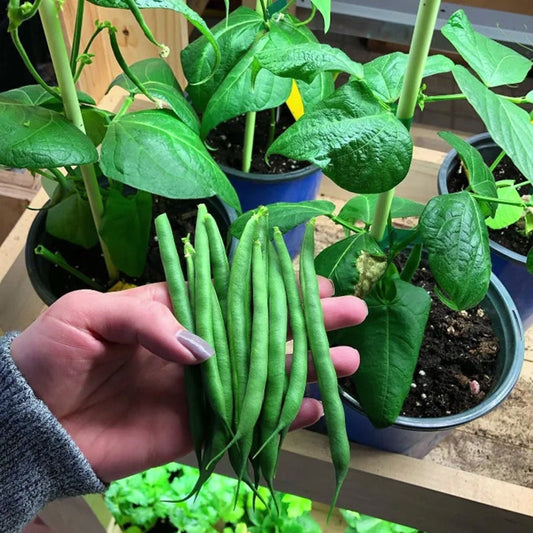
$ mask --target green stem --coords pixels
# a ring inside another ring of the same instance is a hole
[[[66,262],[62,255],[58,252],[52,252],[42,245],[38,245],[34,250],[35,254],[39,255],[48,261],[60,267],[79,279],[90,287],[101,292],[105,290],[102,286]]]
[[[397,118],[409,129],[412,121],[422,80],[423,74],[440,6],[440,0],[420,0],[414,31],[410,48],[407,66],[401,93],[396,114]],[[383,237],[386,228],[394,193],[394,189],[379,194],[375,214],[370,231],[371,236],[380,241]]]
[[[266,150],[270,147],[274,140],[276,131],[276,119],[277,109],[273,107],[270,111],[270,118],[269,133],[267,141]]]
[[[52,62],[60,90],[66,117],[79,129],[85,133],[85,128],[74,82],[70,67],[70,63],[64,39],[58,12],[54,0],[42,0],[39,11]],[[80,168],[91,211],[98,233],[100,233],[104,208],[97,180],[95,169],[93,165],[81,165]],[[109,276],[112,281],[118,279],[118,272],[111,260],[107,245],[99,238]]]
[[[533,205],[533,203],[529,202],[519,202],[497,198],[480,195],[471,193],[472,197],[473,197],[479,200],[517,207],[525,208]]]
[[[355,233],[360,233],[364,232],[364,230],[347,222],[343,219],[335,215],[327,215],[330,219],[333,222]]]
[[[466,95],[461,93],[457,94],[438,95],[428,96],[424,95],[424,103],[430,103],[442,101],[458,100],[462,100],[466,99]],[[513,97],[499,94],[498,96],[501,98],[516,104],[531,104],[530,100],[524,97]]]
[[[255,128],[256,116],[256,112],[248,112],[246,115],[246,120],[244,136],[244,141],[242,161],[242,172],[250,172],[253,150]]]
[[[492,164],[491,164],[489,168],[492,174],[496,168],[505,156],[505,151],[502,150],[498,156]]]
[[[70,58],[70,63],[71,73],[74,75],[76,71],[77,60],[79,52],[81,37],[82,25],[84,12],[85,0],[78,0],[77,4],[77,8],[75,21],[75,25],[73,34],[71,51]]]
[[[108,27],[104,25],[99,25],[93,34],[90,38],[82,54],[80,55],[88,55],[90,47],[95,39],[103,30]],[[81,61],[77,68],[74,77],[74,81],[77,82],[86,64],[85,62]]]

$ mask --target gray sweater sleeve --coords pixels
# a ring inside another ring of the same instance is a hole
[[[65,430],[42,401],[37,398],[11,358],[10,353],[11,342],[17,336],[14,332],[0,338],[0,533],[16,533],[31,520],[47,502],[60,498],[105,491],[105,486],[98,478],[82,453]]]

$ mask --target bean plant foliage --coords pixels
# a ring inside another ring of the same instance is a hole
[[[152,194],[170,198],[203,198],[215,195],[239,211],[240,205],[236,193],[224,174],[215,163],[200,136],[200,121],[187,100],[169,64],[161,57],[152,57],[127,66],[117,43],[116,30],[108,21],[96,21],[93,37],[87,42],[81,42],[81,18],[74,28],[73,46],[69,59],[57,16],[58,5],[50,0],[37,0],[33,3],[11,0],[8,7],[9,31],[30,72],[35,76],[36,84],[0,93],[0,164],[14,168],[25,168],[42,177],[51,196],[46,230],[54,236],[86,248],[102,243],[110,278],[117,277],[116,269],[130,276],[139,276],[144,270],[152,213]],[[120,86],[130,94],[117,114],[100,109],[92,97],[73,89],[81,73],[92,61],[91,44],[95,38],[109,40],[110,48],[124,71],[108,87]],[[213,59],[204,77],[210,77],[221,62],[220,49],[203,19],[182,0],[92,0],[94,5],[131,11],[148,40],[159,46],[163,57],[169,52],[165,45],[159,43],[145,23],[141,14],[144,9],[162,8],[180,13],[204,35]],[[39,14],[43,20],[56,76],[61,82],[59,87],[50,86],[40,77],[27,57],[19,35],[19,28],[28,19]],[[134,98],[141,94],[148,97],[152,108],[133,112],[127,112]],[[82,14],[83,1],[78,8]]]
[[[522,218],[531,232],[531,201],[516,194],[517,183],[496,183],[492,169],[477,151],[456,135],[445,131],[440,134],[459,154],[469,179],[468,190],[432,198],[426,206],[394,196],[392,189],[405,178],[412,160],[412,144],[409,129],[416,103],[422,110],[433,102],[450,98],[465,98],[482,119],[492,137],[524,175],[526,185],[533,184],[533,125],[527,107],[533,103],[532,93],[519,98],[510,98],[498,93],[498,87],[523,82],[533,63],[515,51],[491,40],[474,30],[463,11],[459,9],[440,30],[461,56],[467,66],[459,65],[440,55],[430,55],[415,82],[408,74],[409,55],[397,52],[382,56],[364,65],[353,62],[342,51],[315,42],[303,43],[287,51],[265,46],[254,53],[258,79],[264,69],[282,78],[295,79],[301,84],[313,84],[323,72],[348,74],[348,80],[312,106],[306,106],[304,115],[272,143],[268,152],[311,161],[323,169],[324,173],[344,189],[358,194],[336,213],[333,204],[321,201],[271,207],[269,224],[289,230],[310,216],[325,216],[344,228],[346,237],[323,250],[316,258],[316,271],[332,279],[338,295],[355,294],[366,299],[370,314],[362,325],[331,334],[330,342],[357,346],[361,355],[361,367],[352,378],[356,387],[358,400],[374,425],[384,427],[393,423],[399,414],[411,383],[430,308],[430,298],[426,291],[413,285],[411,280],[424,252],[436,281],[438,297],[453,310],[472,308],[483,300],[489,287],[491,268],[487,227],[506,226]],[[455,95],[428,95],[423,77],[445,72],[452,73],[461,92]],[[415,217],[418,223],[409,230],[396,229],[390,221],[401,217]],[[414,95],[412,108],[406,113],[402,101],[403,93]],[[408,258],[402,270],[394,262],[401,252],[407,252]],[[243,223],[238,218],[232,232],[238,236]],[[532,256],[530,251],[527,266],[532,273]],[[425,31],[430,36],[434,30],[432,26]]]

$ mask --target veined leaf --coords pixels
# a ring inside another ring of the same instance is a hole
[[[458,65],[452,71],[455,78],[461,90],[479,115],[495,143],[502,148],[525,177],[533,183],[533,139],[533,125],[527,112],[515,104],[493,93],[463,67]]]
[[[350,199],[343,207],[339,213],[339,217],[353,224],[358,221],[362,221],[366,224],[371,224],[373,220],[378,198],[378,194],[369,194],[365,195],[358,195]],[[394,197],[392,201],[390,214],[392,218],[401,218],[411,216],[420,216],[425,206],[423,204],[407,199],[399,197]]]
[[[379,99],[386,103],[392,104],[399,99],[407,65],[408,55],[400,52],[394,52],[379,57],[363,65],[364,73],[364,79],[370,88]],[[451,71],[453,64],[451,60],[441,55],[433,55],[428,57],[426,63],[423,75],[425,77],[437,74]]]
[[[242,57],[222,82],[209,101],[202,119],[201,130],[203,138],[220,123],[230,119],[246,112],[259,111],[276,107],[284,103],[290,94],[292,83],[290,79],[276,76],[264,69],[260,70],[256,77],[253,81],[252,66],[255,54],[268,46],[271,41],[266,38],[262,38]]]
[[[362,193],[376,193],[388,190],[397,185],[406,176],[412,157],[412,140],[406,128],[392,113],[384,109],[368,88],[355,80],[346,84],[316,106],[311,112],[307,113],[275,140],[266,154],[278,153],[297,160],[310,161],[323,169],[324,173],[338,185],[348,191]]]
[[[363,66],[353,61],[342,51],[325,44],[308,42],[304,44],[298,44],[289,48],[282,49],[270,47],[258,53],[256,57],[260,65],[278,76],[294,78],[310,83],[314,80],[317,74],[323,71],[336,73],[345,72],[359,79],[363,76]]]
[[[68,165],[85,164],[95,162],[98,158],[97,152],[89,137],[83,133],[58,112],[38,106],[6,103],[0,102],[0,164],[16,168],[38,169],[43,168],[55,168]]]
[[[311,0],[311,2],[321,14],[323,18],[324,22],[324,33],[328,32],[330,26],[331,16],[331,0]]]
[[[430,267],[440,290],[439,296],[448,305],[455,309],[466,309],[477,305],[486,294],[490,282],[491,266],[487,229],[483,216],[477,203],[467,191],[444,195],[432,198],[428,203],[419,221],[420,230],[425,247],[428,251]]]
[[[203,113],[210,99],[220,84],[238,61],[251,47],[260,31],[264,29],[264,22],[260,14],[255,11],[245,7],[239,7],[230,14],[228,18],[220,22],[211,29],[221,53],[221,62],[210,79],[206,79],[214,69],[216,60],[214,49],[206,37],[200,37],[188,45],[181,53],[181,59],[184,72],[189,83],[187,91],[193,102],[195,108],[198,112]],[[197,83],[203,80],[207,81],[201,83]]]
[[[360,354],[360,365],[358,371],[350,378],[355,384],[358,399],[364,411],[374,425],[379,428],[388,426],[395,422],[401,411],[405,399],[409,393],[429,313],[431,300],[427,292],[422,288],[414,286],[397,278],[387,282],[393,284],[392,290],[382,292],[395,294],[391,301],[382,297],[375,291],[365,299],[368,307],[368,316],[361,325],[340,330],[329,335],[333,345],[349,345],[357,348]]]
[[[492,229],[501,229],[516,223],[523,216],[525,211],[523,207],[515,206],[504,204],[495,204],[497,209],[494,216],[486,219],[487,226]],[[514,186],[514,180],[499,180],[497,183],[497,190],[496,194],[499,199],[519,203],[523,202],[520,195]]]
[[[201,198],[216,195],[240,212],[240,205],[236,193],[225,175],[211,157],[198,135],[170,113],[162,110],[146,110],[127,114],[111,123],[101,148],[101,166],[104,173],[112,179],[128,184],[138,189],[172,198]]]
[[[268,205],[268,222],[271,234],[274,227],[278,227],[283,234],[295,227],[308,221],[314,217],[322,215],[331,215],[335,209],[335,205],[331,202],[323,200],[312,200],[294,203],[288,202],[280,202]],[[240,238],[245,225],[255,210],[251,210],[238,217],[233,223],[230,228],[231,234],[237,238]]]
[[[451,145],[457,152],[466,169],[468,180],[473,191],[481,195],[496,198],[497,194],[495,181],[492,172],[483,159],[479,151],[473,146],[454,134],[449,132],[439,132],[438,135]],[[492,215],[496,212],[497,205],[488,201],[486,205]]]
[[[95,146],[99,146],[103,139],[107,130],[107,126],[110,122],[112,116],[111,113],[101,109],[93,107],[83,107],[81,110],[86,133],[89,137]]]
[[[42,87],[39,85],[29,85],[9,90],[1,93],[0,94],[0,102],[17,103],[31,105],[40,105],[44,107],[59,107],[63,104],[60,99],[54,97]],[[96,103],[91,96],[81,91],[77,91],[77,95],[81,104],[96,105]]]
[[[530,60],[510,48],[490,39],[474,30],[463,10],[458,10],[450,18],[446,24],[442,27],[441,32],[451,43],[483,81],[486,86],[491,87],[519,83],[524,80],[533,64]]]
[[[315,265],[317,273],[331,279],[335,286],[335,291],[337,295],[355,294],[371,287],[381,278],[386,268],[386,256],[374,239],[367,233],[352,235],[333,244],[322,251],[315,259]],[[361,277],[361,271],[363,266],[366,267],[366,272]]]

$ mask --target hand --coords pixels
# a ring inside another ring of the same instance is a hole
[[[101,480],[108,482],[174,460],[192,451],[192,444],[188,424],[183,365],[198,363],[208,355],[209,347],[202,344],[195,346],[188,334],[172,315],[166,284],[158,283],[121,292],[104,294],[87,290],[69,293],[60,299],[13,341],[12,357],[36,395],[43,400],[80,448]],[[320,287],[327,329],[334,329],[360,323],[366,316],[366,304],[354,297],[329,298],[333,293],[331,282],[321,278]],[[356,351],[345,346],[330,350],[338,375],[351,375],[357,368],[359,359]],[[316,422],[322,414],[320,402],[306,398],[293,427],[302,427]]]

